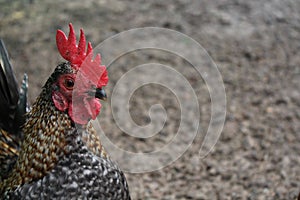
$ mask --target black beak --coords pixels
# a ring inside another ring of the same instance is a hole
[[[96,90],[95,97],[99,99],[104,100],[104,101],[107,100],[107,96],[104,90],[105,89],[100,88],[96,88]]]

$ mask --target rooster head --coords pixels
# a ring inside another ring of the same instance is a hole
[[[86,50],[86,41],[84,33],[82,29],[80,31],[80,38],[77,46],[75,33],[72,24],[69,24],[70,31],[68,38],[63,31],[59,30],[57,31],[56,40],[58,50],[63,58],[69,62],[59,65],[57,70],[61,72],[52,86],[52,99],[55,106],[59,111],[67,112],[72,120],[77,124],[87,124],[91,119],[95,119],[100,112],[101,106],[99,99],[106,100],[106,95],[103,88],[108,82],[108,77],[106,67],[101,64],[101,57],[98,53],[93,60],[93,49],[90,42],[88,44]]]

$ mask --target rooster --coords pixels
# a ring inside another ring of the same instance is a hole
[[[0,120],[0,162],[0,198],[5,199],[116,199],[125,200],[130,199],[127,181],[123,173],[107,154],[102,146],[98,135],[91,125],[90,120],[95,119],[100,112],[101,106],[99,99],[106,100],[106,95],[103,88],[108,82],[107,68],[101,64],[100,53],[93,59],[93,50],[90,41],[87,46],[83,29],[80,30],[80,38],[77,46],[75,33],[72,24],[69,24],[70,31],[68,38],[62,30],[57,30],[56,41],[59,53],[67,61],[58,65],[43,87],[41,92],[28,112],[26,93],[27,89],[27,78],[26,74],[19,92],[16,82],[3,42],[0,42],[0,84]]]

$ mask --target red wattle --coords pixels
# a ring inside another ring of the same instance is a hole
[[[101,104],[98,99],[94,98],[88,98],[78,99],[77,97],[77,100],[73,101],[70,106],[68,111],[69,115],[74,122],[82,125],[85,124],[86,124],[92,119],[96,119],[96,118],[100,112],[101,106]]]

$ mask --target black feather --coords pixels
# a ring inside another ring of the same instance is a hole
[[[9,132],[13,132],[13,128],[15,115],[19,98],[19,93],[15,76],[14,75],[11,64],[10,65],[8,54],[6,50],[5,46],[2,40],[0,40],[0,127],[5,130]]]
[[[8,54],[3,41],[0,38],[0,128],[8,132],[16,138],[21,139],[21,127],[25,121],[25,114],[28,108],[27,105],[27,76],[25,73],[23,82],[19,93],[18,85],[13,71],[11,63],[10,63]]]

